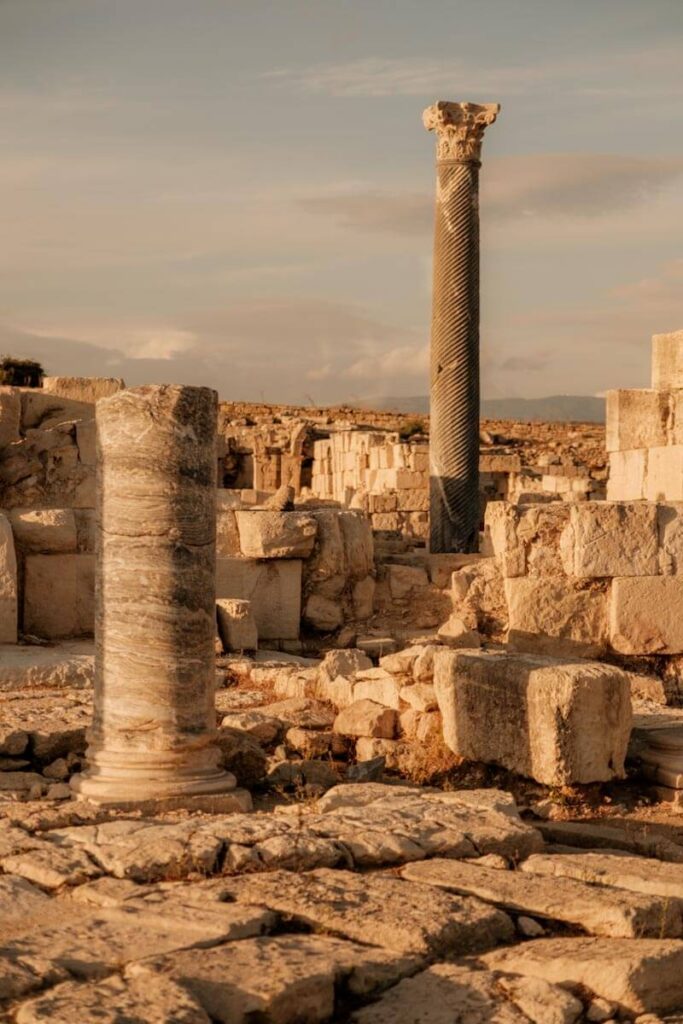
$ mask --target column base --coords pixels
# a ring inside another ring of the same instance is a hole
[[[655,784],[654,788],[660,800],[672,803],[677,810],[683,809],[683,726],[673,726],[651,731],[640,754],[643,775]]]
[[[90,778],[85,774],[73,776],[70,782],[74,799],[88,801],[113,810],[133,810],[145,813],[159,813],[181,809],[212,814],[237,813],[246,813],[254,810],[251,795],[246,789],[236,788],[235,778],[229,773],[225,773],[228,782],[223,790],[200,792],[155,792],[151,784],[145,792],[132,786],[128,791],[119,779],[115,783],[110,780]]]

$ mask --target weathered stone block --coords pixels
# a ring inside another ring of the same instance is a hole
[[[495,763],[547,785],[597,782],[623,776],[626,751],[631,727],[630,683],[627,675],[617,668],[603,664],[494,652],[440,651],[435,654],[434,687],[443,719],[445,742],[454,753],[471,760]]]
[[[643,495],[648,501],[678,501],[683,500],[683,445],[671,445],[664,447],[656,447],[648,449],[647,458],[647,465]]]
[[[217,510],[216,527],[216,549],[217,557],[241,557],[240,537],[237,525],[235,510],[221,506]]]
[[[657,511],[659,550],[658,556],[659,570],[663,575],[683,575],[683,503],[658,504]]]
[[[395,736],[398,721],[398,717],[395,710],[384,706],[369,699],[357,700],[341,711],[335,720],[333,727],[334,732],[344,736],[353,737],[369,737],[389,739]]]
[[[547,505],[516,506],[506,502],[494,501],[487,505],[485,519],[488,538],[504,577],[513,578],[527,575],[540,576],[560,575],[563,571],[559,549],[561,532],[569,521],[570,507],[564,503],[555,503]]]
[[[336,631],[343,623],[343,610],[338,601],[318,593],[313,593],[307,598],[304,609],[304,618],[307,624],[317,631],[325,633]]]
[[[626,451],[667,445],[671,439],[670,395],[666,391],[647,389],[622,389],[608,391],[606,397],[606,448],[608,452]]]
[[[568,656],[593,657],[606,648],[608,629],[607,591],[595,587],[581,588],[572,585],[566,577],[525,577],[505,580],[505,592],[508,609],[508,643],[513,650]]]
[[[43,379],[43,390],[46,394],[50,394],[77,401],[93,403],[103,398],[107,398],[125,388],[125,383],[122,378],[100,377],[84,377],[48,376]]]
[[[648,452],[645,448],[611,453],[609,457],[609,476],[607,484],[607,501],[633,501],[642,499],[644,495],[648,458]]]
[[[296,512],[282,512],[274,510],[237,510],[235,513],[242,555],[249,558],[270,559],[308,558],[312,552],[317,533],[317,524],[314,518],[306,513]]]
[[[25,632],[50,639],[91,634],[94,629],[94,595],[95,557],[91,554],[36,554],[26,557],[23,623]]]
[[[55,394],[50,394],[41,389],[28,389],[21,392],[21,426],[24,431],[40,427],[43,431],[62,423],[94,418],[94,405],[90,402],[65,398]]]
[[[397,564],[388,564],[386,568],[388,582],[392,599],[401,600],[427,587],[429,582],[426,571],[421,567]]]
[[[45,553],[69,553],[78,550],[78,536],[75,515],[72,509],[32,509],[28,510],[16,509],[11,512],[11,522],[17,544],[26,552]]]
[[[652,575],[658,573],[657,506],[641,503],[587,502],[571,508],[569,522],[561,536],[560,547],[564,569],[567,575],[583,578]]]
[[[17,588],[17,566],[13,532],[9,521],[5,515],[0,514],[0,643],[17,643],[17,635],[18,605]]]
[[[265,562],[243,559],[218,557],[217,564],[216,598],[237,598],[250,601],[257,627],[260,640],[298,639],[301,614],[301,582],[302,566],[300,560],[272,560]]]
[[[661,390],[683,388],[683,330],[652,336],[652,388]]]
[[[258,646],[258,634],[256,622],[252,612],[250,602],[246,600],[223,598],[216,601],[218,631],[225,651],[248,651],[255,650]]]
[[[677,654],[683,652],[683,579],[675,576],[618,577],[612,582],[610,608],[610,643],[615,650],[625,654]]]
[[[20,439],[21,407],[21,392],[11,387],[0,386],[0,449]]]

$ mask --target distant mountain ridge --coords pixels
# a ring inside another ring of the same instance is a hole
[[[605,399],[592,396],[570,395],[556,395],[540,398],[528,399],[520,398],[482,399],[481,412],[483,418],[514,420],[524,422],[536,421],[549,422],[588,422],[603,423],[605,419]],[[358,404],[363,408],[426,415],[429,411],[429,400],[427,396],[413,397],[381,397],[362,399]]]

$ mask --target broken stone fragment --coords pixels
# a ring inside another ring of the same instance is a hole
[[[363,699],[352,704],[340,712],[333,725],[333,730],[341,735],[353,737],[372,737],[390,739],[395,735],[397,724],[397,716],[396,711],[368,699]]]

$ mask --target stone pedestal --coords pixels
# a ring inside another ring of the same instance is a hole
[[[645,777],[654,783],[658,796],[663,800],[672,802],[677,808],[683,809],[683,725],[674,725],[670,727],[651,731],[643,748],[639,753]]]
[[[87,771],[71,780],[78,796],[113,805],[138,805],[160,800],[170,806],[205,806],[209,809],[242,809],[250,798],[236,790],[234,777],[219,767],[214,704],[216,423],[217,397],[211,389],[174,386],[145,386],[121,392],[97,403],[98,489],[97,527],[95,711],[89,738]]]
[[[424,127],[437,134],[437,167],[430,386],[430,549],[432,553],[471,552],[478,550],[479,516],[479,245],[478,177],[484,130],[497,118],[499,104],[437,102],[423,112]]]

